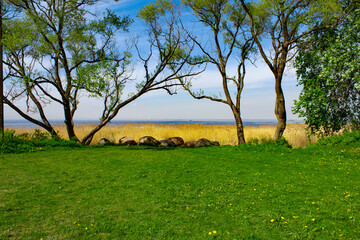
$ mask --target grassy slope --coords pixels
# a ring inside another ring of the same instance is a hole
[[[291,150],[274,146],[259,146],[219,147],[188,149],[181,148],[168,150],[110,146],[105,148],[67,149],[21,154],[7,154],[0,156],[0,239],[184,239],[300,239],[309,238],[324,239],[339,238],[354,239],[360,236],[360,189],[359,146],[331,148],[297,149]]]

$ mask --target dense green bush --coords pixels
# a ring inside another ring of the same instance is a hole
[[[16,135],[14,130],[5,130],[4,134],[0,136],[0,153],[13,153],[30,152],[42,150],[57,147],[81,147],[82,145],[78,143],[72,141],[68,141],[57,137],[51,137],[51,135],[47,133],[42,132],[37,129],[32,134],[26,133]]]
[[[292,148],[292,145],[283,137],[281,137],[277,139],[267,138],[256,139],[258,138],[251,139],[248,143],[249,144],[256,145],[260,144],[271,145],[279,145],[283,146],[287,148]]]
[[[312,144],[316,146],[319,145],[335,145],[344,144],[346,145],[354,143],[360,143],[360,131],[352,131],[354,132],[345,131],[343,134],[339,135],[335,135],[331,137],[326,137],[320,138],[316,143]]]

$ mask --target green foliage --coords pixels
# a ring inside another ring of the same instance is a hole
[[[332,146],[341,145],[358,144],[359,146],[360,142],[360,132],[358,131],[351,132],[347,131],[346,130],[343,134],[331,136],[332,137],[323,137],[321,138],[315,143],[312,145],[319,146],[325,146],[323,145]]]
[[[343,23],[336,29],[325,29],[314,32],[311,36],[304,41],[295,62],[295,66],[297,69],[298,85],[304,86],[298,99],[294,104],[293,112],[304,118],[311,134],[328,135],[338,131],[351,122],[355,127],[359,125],[360,119],[360,51],[359,44],[360,22],[360,10],[354,10]]]
[[[287,148],[292,148],[292,145],[283,137],[281,137],[276,139],[270,138],[259,138],[261,139],[255,138],[251,139],[248,143],[248,144],[257,145],[276,145],[283,146]]]
[[[9,153],[34,152],[34,151],[47,150],[57,147],[79,147],[83,146],[78,143],[71,141],[67,141],[57,137],[51,137],[49,133],[41,131],[37,129],[31,134],[27,133],[16,135],[14,130],[5,130],[4,135],[0,137],[0,154]]]
[[[164,16],[166,12],[172,10],[175,6],[172,2],[171,0],[156,0],[152,2],[151,2],[146,5],[138,12],[138,16],[142,19],[146,21],[147,23],[154,22],[160,17]]]

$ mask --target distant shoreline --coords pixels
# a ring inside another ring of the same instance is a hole
[[[154,124],[169,124],[173,125],[188,124],[192,124],[215,125],[235,125],[235,120],[114,120],[107,125],[111,126],[113,125],[136,124],[147,124],[145,123]],[[31,122],[24,120],[5,120],[5,128],[40,128],[40,126],[31,123]],[[272,125],[276,125],[278,121],[274,120],[263,119],[265,120],[253,119],[255,120],[244,120],[243,122],[244,126],[251,126]],[[74,125],[94,124],[98,124],[100,121],[92,120],[74,120]],[[64,125],[63,120],[54,120],[49,122],[54,125]],[[289,120],[288,123],[305,123],[301,120]]]

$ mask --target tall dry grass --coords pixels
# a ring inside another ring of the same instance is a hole
[[[191,124],[187,124],[173,125],[169,124],[165,125],[151,124],[127,124],[123,125],[109,125],[100,130],[94,137],[92,144],[97,144],[101,138],[106,138],[113,142],[118,142],[121,137],[129,136],[137,140],[143,136],[152,136],[158,139],[162,139],[177,136],[182,137],[184,141],[197,140],[201,138],[206,138],[213,141],[217,141],[222,145],[237,145],[236,127],[233,125],[213,125]],[[304,124],[288,124],[284,136],[295,148],[307,146],[309,144]],[[272,138],[276,128],[276,126],[270,125],[265,125],[261,126],[247,126],[244,128],[246,141],[248,141],[254,138]],[[80,139],[86,135],[94,126],[85,124],[76,126],[76,134]],[[66,139],[67,137],[66,129],[64,125],[55,126],[55,130],[59,132],[59,134]],[[35,129],[23,128],[16,128],[16,133],[30,132]],[[313,138],[312,141],[317,140]]]

